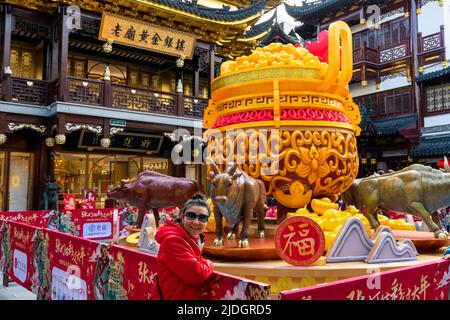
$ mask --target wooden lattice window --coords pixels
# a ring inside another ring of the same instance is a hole
[[[147,88],[155,90],[161,90],[161,83],[159,74],[145,70],[141,70],[132,68],[128,68],[127,81],[127,85],[137,87]]]
[[[431,113],[432,112],[438,112],[448,110],[450,110],[450,83],[438,84],[440,85],[431,86],[426,88],[426,99],[427,111]]]
[[[13,42],[11,47],[10,54],[10,66],[14,76],[16,77],[29,78],[42,79],[42,47],[37,47],[35,48],[26,44],[15,42]]]
[[[81,78],[87,78],[87,59],[78,57],[69,56],[68,63],[68,69],[67,71],[70,76]]]

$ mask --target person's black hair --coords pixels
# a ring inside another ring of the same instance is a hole
[[[208,217],[211,213],[211,209],[209,205],[206,201],[204,196],[201,194],[195,194],[192,198],[187,201],[186,202],[183,207],[181,211],[182,214],[184,214],[187,208],[191,207],[192,206],[197,206],[204,207],[206,208],[208,212]]]

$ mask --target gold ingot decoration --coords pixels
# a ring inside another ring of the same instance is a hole
[[[424,70],[423,66],[422,66],[418,68],[418,72],[421,73],[425,72],[424,71]]]
[[[366,19],[362,18],[360,20],[360,25],[364,25],[366,23]]]
[[[381,89],[380,88],[380,83],[376,83],[376,85],[375,85],[377,90]]]
[[[442,7],[443,7],[444,3],[444,0],[438,0],[439,6]]]
[[[361,86],[366,87],[368,84],[369,83],[365,80],[364,80],[362,81],[361,82]]]
[[[419,15],[420,15],[422,10],[420,9],[422,8],[416,8],[416,14]]]
[[[346,23],[340,21],[331,24],[328,31],[328,63],[322,62],[306,49],[278,43],[255,49],[251,55],[222,63],[220,76],[213,80],[211,98],[204,114],[205,138],[208,142],[208,155],[222,171],[230,161],[236,162],[241,170],[265,183],[267,193],[273,195],[278,202],[287,207],[297,209],[306,205],[315,197],[328,197],[333,199],[350,187],[357,175],[359,164],[356,137],[360,132],[359,124],[361,120],[359,109],[350,95],[348,85],[353,75],[353,60],[351,31]],[[337,114],[338,118],[326,115]],[[226,134],[233,130],[233,135]]]
[[[408,19],[410,15],[409,12],[405,12],[404,14],[404,18]]]
[[[447,66],[447,61],[445,60],[443,61],[441,61],[441,63],[442,67],[446,68]]]

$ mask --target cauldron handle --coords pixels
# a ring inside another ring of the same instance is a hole
[[[336,86],[338,87],[334,90],[336,93],[345,88],[352,78],[353,72],[352,38],[352,34],[348,25],[342,21],[338,21],[331,24],[328,30],[328,69],[323,81],[323,85],[319,89],[319,91],[330,91],[331,88]],[[342,42],[342,46],[340,46],[340,42]]]

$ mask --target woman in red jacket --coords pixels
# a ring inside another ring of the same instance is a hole
[[[210,213],[210,208],[201,195],[197,195],[186,202],[180,214],[180,220],[176,222],[168,221],[157,231],[155,239],[160,245],[157,258],[157,270],[160,288],[163,300],[195,300],[202,299],[202,286],[208,278],[213,272],[213,263],[207,260],[202,257],[202,252],[204,241],[204,232]]]

